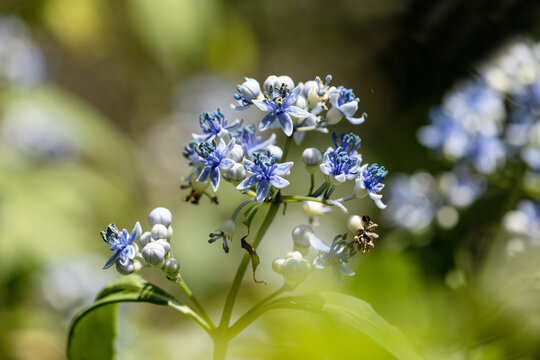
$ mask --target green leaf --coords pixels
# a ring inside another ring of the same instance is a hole
[[[393,326],[377,313],[369,303],[355,297],[335,292],[327,292],[322,294],[324,301],[321,311],[329,315],[333,318],[349,325],[364,333],[399,359],[405,359],[410,360],[423,358],[417,351],[407,338],[397,327]]]
[[[260,263],[260,259],[256,251],[250,243],[246,241],[246,239],[248,235],[245,236],[241,238],[241,246],[247,251],[251,258],[253,277],[254,281],[259,284],[262,283],[266,284],[266,282],[261,280],[257,280],[255,275],[256,271],[257,268]]]
[[[162,289],[151,284],[138,275],[131,275],[122,277],[107,285],[98,295],[94,303],[77,314],[72,321],[69,333],[67,348],[67,359],[111,359],[114,339],[115,312],[116,306],[111,305],[123,302],[141,302],[170,307],[184,314],[194,320],[208,332],[210,326],[197,314],[190,308]],[[97,347],[105,346],[104,352],[99,356],[88,356],[89,350]],[[88,337],[90,332],[93,336]]]
[[[258,313],[254,314],[234,327],[233,332],[237,333],[240,331],[265,312],[270,310],[279,309],[293,309],[313,312],[329,316],[358,330],[371,338],[398,359],[415,360],[424,358],[418,352],[413,345],[399,329],[389,323],[375,311],[369,303],[355,297],[335,292],[323,292],[315,296],[289,297],[280,298],[266,304]]]

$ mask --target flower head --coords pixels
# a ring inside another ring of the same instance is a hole
[[[202,129],[204,134],[201,135],[197,134],[193,134],[193,137],[198,140],[208,141],[213,140],[217,136],[221,137],[225,135],[229,134],[229,132],[238,128],[243,124],[243,120],[236,120],[231,124],[229,125],[221,109],[219,109],[215,112],[205,112],[200,115],[199,120]]]
[[[288,162],[280,164],[277,164],[274,156],[268,151],[264,153],[256,153],[254,156],[254,161],[244,160],[244,165],[246,169],[251,175],[240,183],[236,188],[240,190],[246,190],[256,185],[257,185],[257,202],[263,202],[269,193],[270,185],[280,189],[287,187],[290,183],[280,176],[289,171],[293,164],[293,162]]]
[[[348,180],[352,180],[357,176],[361,159],[360,155],[350,155],[347,151],[340,147],[339,146],[336,150],[330,149],[326,151],[323,157],[323,162],[320,166],[321,171],[332,178],[338,183],[342,183]]]
[[[255,152],[267,150],[267,148],[275,142],[275,134],[272,134],[267,140],[263,141],[261,137],[255,135],[256,130],[254,123],[249,125],[245,125],[238,129],[233,135],[236,139],[236,143],[242,146],[244,150],[247,155],[252,156]]]
[[[237,94],[233,94],[233,98],[238,102],[237,106],[231,104],[231,107],[236,110],[244,110],[252,104],[252,100],[258,99],[261,95],[261,91],[260,86],[257,80],[250,78],[244,77],[245,81],[241,85],[237,85]]]
[[[332,135],[332,142],[335,148],[339,148],[340,147],[344,150],[349,154],[357,154],[358,149],[361,147],[361,138],[353,133],[342,133],[337,136],[334,132]]]
[[[123,266],[128,265],[129,261],[134,259],[137,253],[137,247],[131,244],[138,239],[142,233],[142,229],[140,224],[138,221],[130,235],[125,228],[121,233],[114,224],[110,224],[107,228],[107,230],[101,232],[101,236],[106,243],[110,245],[110,250],[113,251],[113,254],[104,266],[104,270],[110,267],[117,261]]]
[[[382,195],[378,194],[384,187],[384,183],[383,185],[382,182],[388,173],[383,166],[379,168],[378,164],[373,164],[368,167],[367,163],[360,168],[360,175],[358,179],[356,179],[355,193],[361,193],[364,189],[367,193],[375,202],[377,206],[381,209],[385,209],[387,205],[382,203]]]
[[[332,91],[329,96],[329,101],[333,108],[327,113],[328,120],[330,124],[336,124],[345,116],[349,122],[355,125],[358,125],[364,122],[367,115],[365,113],[359,118],[353,118],[354,114],[357,112],[360,99],[355,96],[352,90],[340,86]]]
[[[269,86],[269,91],[265,93],[265,100],[252,100],[253,104],[257,106],[260,110],[269,113],[263,117],[259,129],[261,130],[265,130],[271,126],[277,118],[281,127],[287,136],[291,136],[293,132],[294,128],[293,122],[291,116],[303,119],[312,115],[308,111],[295,106],[302,88],[298,86],[291,91],[284,83],[279,89]]]
[[[346,238],[346,234],[342,235],[337,235],[333,240],[331,245],[329,246],[321,240],[313,235],[310,237],[311,245],[321,253],[313,262],[313,266],[318,269],[323,269],[328,267],[332,267],[333,274],[338,281],[341,282],[341,275],[342,273],[348,276],[353,276],[355,273],[348,267],[347,263],[350,258],[356,254],[355,246],[355,242],[347,242]]]
[[[222,138],[216,147],[215,140],[211,143],[205,141],[200,143],[195,150],[203,167],[201,172],[197,180],[199,182],[204,182],[209,178],[215,192],[219,188],[221,176],[220,169],[228,169],[234,165],[234,161],[230,159],[226,158],[226,156],[232,149],[235,143],[234,137],[227,145]]]

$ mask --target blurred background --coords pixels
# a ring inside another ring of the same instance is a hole
[[[186,280],[214,317],[218,316],[243,250],[235,240],[228,255],[207,238],[241,201],[231,186],[220,193],[220,206],[203,201],[198,206],[182,201],[186,193],[179,188],[189,169],[180,152],[198,126],[199,113],[222,108],[227,117],[259,121],[259,112],[235,113],[229,106],[236,86],[247,76],[263,81],[269,75],[290,75],[297,83],[332,74],[334,84],[352,88],[361,100],[359,111],[369,114],[366,123],[354,128],[345,120],[331,130],[352,131],[361,136],[363,159],[384,165],[390,172],[383,193],[390,206],[382,213],[368,199],[351,205],[356,214],[368,214],[380,227],[377,248],[351,264],[358,275],[337,286],[327,272],[315,274],[296,291],[300,293],[322,288],[345,292],[370,302],[382,316],[405,332],[429,359],[540,359],[540,127],[539,123],[540,95],[540,2],[533,0],[468,1],[456,0],[347,0],[337,1],[169,0],[112,2],[103,0],[3,0],[0,4],[0,230],[0,359],[63,359],[68,325],[75,312],[90,303],[101,287],[119,275],[113,270],[100,270],[110,254],[98,234],[111,222],[129,230],[138,219],[148,231],[147,215],[156,205],[172,209],[174,234],[172,244]],[[393,358],[367,337],[348,328],[311,315],[274,312],[251,326],[230,345],[231,359],[284,359]],[[120,307],[117,347],[117,359],[209,359],[212,344],[203,332],[186,319],[171,317],[168,310],[141,304]],[[290,208],[286,217],[279,217],[258,251],[262,261],[257,276],[270,284],[258,285],[247,275],[238,310],[245,309],[277,286],[282,279],[271,271],[271,261],[290,250],[292,227],[307,220],[300,208]],[[462,146],[432,140],[452,133],[444,118],[467,119],[482,137],[493,123],[489,146],[467,153],[454,152]],[[346,229],[340,214],[330,214],[316,232],[329,239]],[[328,147],[328,137],[309,133],[303,146]],[[297,170],[290,189],[305,192],[308,177]],[[180,297],[179,291],[150,271],[142,274]],[[294,147],[291,158],[299,163],[302,147]],[[344,187],[337,192],[344,196],[353,189]],[[489,87],[490,94],[475,96]],[[469,90],[480,83],[484,90]]]

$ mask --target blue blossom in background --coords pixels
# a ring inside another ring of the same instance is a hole
[[[330,149],[325,152],[323,156],[323,162],[320,166],[320,170],[326,175],[329,176],[330,181],[332,181],[338,184],[356,178],[360,166],[361,158],[358,154],[351,155],[339,146],[336,150]]]
[[[356,196],[360,197],[363,191],[366,191],[370,198],[374,200],[376,205],[381,209],[385,209],[387,206],[382,201],[382,195],[378,193],[384,188],[384,184],[381,183],[384,179],[388,173],[383,166],[379,168],[378,164],[373,164],[369,166],[366,164],[360,168],[360,173],[359,178],[355,180],[356,185],[354,189]]]
[[[254,123],[249,125],[244,125],[233,134],[236,140],[236,143],[242,146],[246,154],[252,156],[256,152],[265,151],[269,146],[274,144],[276,135],[272,134],[267,140],[263,141],[261,137],[255,135],[256,129]]]
[[[438,183],[441,193],[450,204],[458,208],[463,208],[468,206],[484,193],[486,188],[486,180],[482,177],[471,174],[465,168],[461,169],[458,168],[451,172],[444,173],[438,178]]]
[[[277,119],[286,136],[291,136],[294,129],[294,125],[291,116],[302,119],[311,116],[311,114],[305,110],[295,106],[302,87],[298,86],[291,91],[285,86],[283,84],[279,90],[273,89],[272,95],[264,94],[268,97],[264,100],[253,100],[253,104],[257,106],[261,110],[268,113],[261,121],[259,129],[261,130],[265,130],[271,126]]]
[[[334,132],[332,135],[332,142],[335,148],[341,148],[349,154],[354,156],[358,151],[361,146],[361,138],[353,133],[342,133],[337,136]]]
[[[310,237],[310,242],[313,247],[321,253],[313,262],[313,266],[318,269],[323,269],[329,267],[331,267],[334,276],[338,282],[341,282],[341,274],[348,276],[352,276],[356,274],[347,264],[349,259],[356,254],[354,247],[354,243],[348,242],[346,240],[346,235],[337,235],[333,240],[331,245],[329,246],[312,234]]]
[[[201,142],[196,149],[197,154],[203,167],[197,181],[200,182],[205,182],[210,176],[210,181],[215,192],[219,188],[221,177],[220,169],[228,169],[234,165],[234,161],[225,157],[229,153],[230,153],[235,143],[234,137],[227,145],[222,138],[216,147],[215,142],[211,143],[207,142]]]
[[[283,175],[289,171],[293,165],[293,162],[288,162],[281,164],[277,164],[274,156],[268,151],[264,153],[256,153],[255,155],[254,161],[244,160],[244,165],[246,169],[251,175],[241,182],[236,188],[240,190],[248,190],[257,184],[256,196],[259,203],[263,202],[269,194],[270,186],[271,185],[279,189],[286,188],[290,183],[279,175]]]
[[[503,165],[504,165],[506,157],[506,150],[504,144],[500,138],[496,136],[484,135],[478,134],[478,135],[470,139],[466,150],[465,159],[471,162],[477,171],[484,174],[490,174],[494,172]]]
[[[262,93],[258,81],[252,78],[245,77],[244,80],[245,80],[243,84],[237,86],[237,94],[233,94],[233,98],[238,102],[238,105],[231,104],[231,107],[235,110],[245,110],[251,105],[253,100],[261,98]]]
[[[532,245],[540,246],[540,202],[529,200],[521,200],[515,210],[509,212],[504,216],[503,223],[507,231]]]
[[[204,134],[193,134],[193,136],[196,140],[209,141],[213,140],[216,136],[221,137],[227,136],[232,131],[237,129],[242,126],[243,120],[236,120],[231,124],[229,125],[221,109],[219,109],[215,112],[205,112],[200,115],[199,121]]]
[[[134,259],[137,253],[136,245],[131,245],[142,235],[142,229],[140,224],[138,221],[130,235],[125,228],[121,233],[114,224],[110,224],[107,229],[107,231],[101,232],[101,236],[106,243],[110,245],[110,250],[113,251],[113,254],[104,266],[104,270],[110,267],[117,261],[123,266],[128,265],[129,261]]]
[[[367,115],[365,113],[359,118],[354,118],[355,113],[357,112],[360,99],[355,96],[352,90],[344,88],[343,86],[340,86],[329,93],[329,101],[332,106],[327,115],[329,125],[337,124],[341,120],[343,116],[350,122],[355,125],[358,125],[364,122]]]

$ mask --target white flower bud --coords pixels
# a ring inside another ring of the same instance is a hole
[[[140,262],[136,260],[130,260],[126,266],[122,265],[117,260],[116,264],[116,268],[119,273],[123,275],[128,275],[137,272],[141,270],[142,266]]]
[[[326,116],[326,120],[327,118],[328,125],[334,125],[338,123],[342,120],[343,116],[339,110],[333,107],[327,112]]]
[[[232,167],[228,169],[226,173],[228,177],[229,177],[231,181],[239,181],[243,180],[246,176],[246,172],[243,164],[239,163],[235,163]]]
[[[270,88],[275,88],[279,89],[281,85],[281,84],[278,77],[274,75],[268,76],[264,83],[263,86],[264,91],[268,93],[270,92]]]
[[[167,238],[168,234],[168,228],[161,224],[157,224],[153,226],[151,233],[151,235],[154,240],[165,239]]]
[[[145,247],[151,240],[151,232],[147,231],[140,236],[139,241],[142,247]]]
[[[301,254],[298,252],[294,252],[294,256],[287,257],[283,265],[282,272],[283,277],[285,281],[288,285],[293,287],[297,286],[300,282],[304,281],[307,276],[311,271],[311,264],[307,260],[303,259]]]
[[[313,201],[307,201],[303,202],[303,210],[306,215],[310,217],[317,217],[330,212],[331,208],[319,202]]]
[[[300,107],[298,108],[305,109],[307,107],[307,103],[306,99],[302,96],[299,96],[295,104],[295,106]]]
[[[208,187],[210,183],[209,180],[203,181],[205,182],[200,182],[195,180],[191,182],[192,189],[197,192],[203,193]]]
[[[359,230],[363,230],[362,218],[360,216],[356,215],[351,215],[353,216],[349,216],[347,223],[348,228],[351,232],[355,233],[359,231]]]
[[[276,273],[281,274],[282,274],[283,270],[283,267],[285,263],[285,259],[281,258],[277,258],[279,259],[275,259],[272,263],[272,268]]]
[[[293,90],[295,86],[294,85],[294,81],[289,76],[283,75],[278,77],[279,85],[280,88],[281,86],[281,84],[285,84],[289,90]]]
[[[162,245],[156,242],[150,242],[143,248],[142,253],[144,260],[148,263],[152,265],[157,265],[162,263],[166,254],[165,250]]]
[[[242,146],[238,144],[235,144],[231,150],[231,152],[226,156],[235,162],[237,163],[241,162],[244,156],[244,150]]]
[[[180,264],[179,263],[176,259],[172,258],[168,258],[164,263],[164,270],[168,278],[175,278],[178,273],[180,268]]]
[[[315,81],[313,80],[308,80],[310,81],[306,81],[303,85],[301,95],[305,98],[307,99],[312,88],[317,85]]]
[[[308,165],[317,165],[321,162],[322,158],[322,153],[317,148],[311,147],[312,148],[307,148],[303,151],[302,155],[302,159],[305,164]]]
[[[219,228],[219,230],[223,232],[226,236],[230,238],[235,234],[236,230],[236,226],[234,221],[235,220],[229,219],[225,221],[224,221]]]
[[[245,78],[245,82],[241,84],[241,92],[244,97],[247,100],[253,100],[258,98],[261,93],[260,85],[259,85],[258,81],[252,78]]]
[[[161,224],[167,227],[171,224],[172,220],[172,215],[170,211],[166,208],[162,207],[157,207],[150,212],[149,218],[149,222],[152,227],[157,224]]]
[[[303,248],[309,248],[310,246],[310,240],[311,236],[313,233],[313,231],[311,227],[307,225],[298,225],[293,229],[292,236],[295,247],[296,246]]]
[[[166,255],[170,252],[171,246],[169,242],[167,240],[163,239],[158,239],[160,240],[156,240],[156,243],[162,246],[165,251],[165,255]]]
[[[269,145],[267,149],[271,154],[275,156],[276,160],[276,161],[280,161],[283,155],[283,150],[279,147],[275,145]]]
[[[167,240],[168,239],[170,239],[171,238],[173,234],[173,230],[172,226],[169,226],[167,230],[168,230]]]

